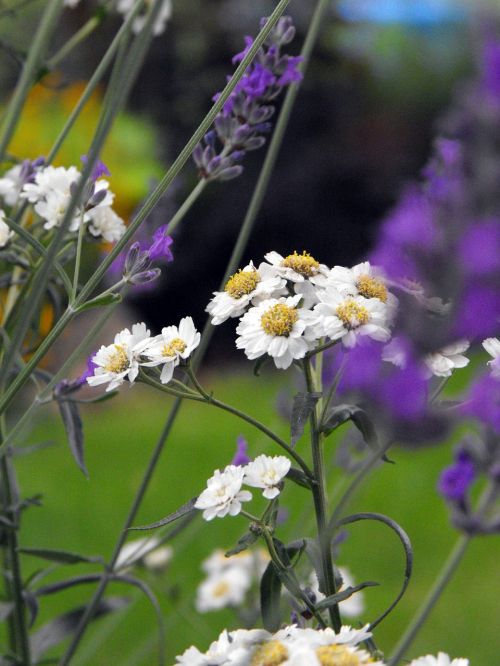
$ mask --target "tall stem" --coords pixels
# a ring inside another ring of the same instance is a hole
[[[183,219],[194,203],[199,197],[209,182],[205,179],[201,179],[188,196],[168,224],[168,232],[171,234]]]
[[[319,430],[316,409],[312,409],[310,420],[311,445],[314,475],[316,483],[312,488],[321,559],[325,596],[336,594],[336,588],[332,557],[331,541],[328,537],[327,529],[327,505],[325,475],[325,468],[323,452],[323,438]],[[307,358],[304,362],[304,368],[308,392],[314,392],[317,388],[313,379],[310,361]],[[330,620],[336,633],[340,630],[341,622],[338,604],[329,607]]]

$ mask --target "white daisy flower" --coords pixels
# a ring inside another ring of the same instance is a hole
[[[37,202],[33,207],[39,216],[45,220],[44,227],[47,230],[60,226],[64,218],[67,209],[71,200],[71,196],[70,192],[55,191],[51,191],[42,199]],[[69,231],[76,231],[81,223],[82,217],[80,210],[76,209],[69,226]]]
[[[385,280],[378,268],[371,266],[369,262],[365,261],[350,268],[339,266],[333,267],[329,272],[327,278],[327,284],[336,288],[341,294],[354,296],[361,295],[367,298],[377,298],[385,303],[391,295],[388,291],[386,285]]]
[[[286,292],[286,281],[275,274],[274,270],[267,264],[262,263],[257,270],[251,261],[246,267],[230,277],[222,292],[214,292],[214,297],[207,306],[206,311],[212,316],[211,325],[218,325],[230,318],[242,316],[250,303],[256,305],[263,300],[282,295]]]
[[[225,551],[221,549],[217,549],[207,558],[202,562],[201,567],[203,571],[210,575],[216,575],[221,573],[231,567],[237,567],[242,569],[253,575],[261,576],[270,560],[270,556],[266,550],[260,548],[256,550],[246,550],[229,557],[225,557]]]
[[[62,194],[69,194],[71,184],[78,181],[81,174],[77,168],[71,165],[69,168],[62,167],[47,166],[36,172],[33,183],[26,183],[21,193],[21,197],[27,199],[30,203],[35,203],[47,197],[48,193],[55,192]]]
[[[171,0],[163,0],[163,3],[157,15],[153,28],[153,35],[159,35],[165,31],[167,21],[170,19],[172,12],[172,5]],[[135,0],[118,0],[116,7],[117,11],[122,14],[125,19],[134,7]],[[145,11],[144,13],[136,17],[132,24],[132,28],[133,32],[138,33],[143,29],[148,14]],[[153,0],[145,0],[145,4],[146,11],[151,5]]]
[[[469,660],[464,658],[458,658],[452,659],[445,653],[439,652],[437,656],[429,655],[415,659],[407,666],[469,666]]]
[[[151,571],[156,572],[160,572],[164,570],[172,560],[174,552],[171,546],[164,545],[164,546],[154,549],[145,553],[142,559],[145,567]]]
[[[357,336],[366,335],[378,341],[387,341],[391,335],[389,327],[391,319],[391,314],[387,305],[377,298],[366,298],[362,296],[345,296],[341,294],[333,287],[329,287],[319,293],[320,303],[314,307],[313,312],[320,317],[318,325],[324,335],[333,340],[341,339],[345,346],[352,347],[356,344]]]
[[[252,500],[252,494],[248,491],[240,490],[243,482],[244,471],[241,466],[228,465],[222,472],[216,470],[211,478],[207,482],[207,487],[198,497],[194,506],[198,509],[203,510],[203,518],[208,521],[216,517],[222,518],[227,515],[236,516],[241,510],[241,503]]]
[[[326,277],[329,270],[327,266],[320,263],[306,251],[299,255],[296,251],[292,254],[285,257],[274,251],[265,254],[265,258],[274,269],[276,274],[292,282],[302,282],[307,279],[315,284],[322,285],[326,283]]]
[[[218,573],[211,575],[202,582],[197,589],[196,608],[200,613],[218,610],[229,606],[238,607],[244,602],[246,594],[252,585],[252,578],[244,568],[236,566],[232,566]]]
[[[143,351],[143,355],[151,360],[142,364],[149,367],[157,366],[163,364],[160,381],[165,384],[169,382],[172,378],[174,370],[179,364],[181,359],[187,359],[199,344],[201,335],[196,329],[191,317],[185,317],[180,322],[178,327],[174,326],[170,326],[163,328],[161,334],[152,339]]]
[[[139,358],[150,339],[150,332],[143,323],[133,325],[131,333],[127,328],[123,330],[115,336],[114,344],[107,346],[102,346],[92,360],[97,367],[93,376],[88,377],[87,381],[90,386],[97,386],[105,383],[109,384],[106,391],[110,391],[120,386],[127,377],[131,385],[135,380],[139,371]]]
[[[0,180],[0,195],[4,200],[5,204],[8,206],[13,206],[18,202],[21,190],[24,184],[22,176],[22,165],[18,164],[8,170]]]
[[[244,630],[240,629],[229,633],[225,629],[220,635],[217,641],[213,642],[205,653],[201,653],[197,648],[191,647],[181,655],[176,657],[176,664],[181,664],[185,666],[218,666],[222,664],[236,666],[247,666],[250,662],[250,656],[253,646],[270,638],[270,634],[266,631],[262,629]]]
[[[333,629],[328,627],[324,629],[300,628],[295,625],[292,625],[278,631],[273,637],[279,640],[305,640],[311,645],[318,646],[334,644],[356,646],[371,637],[372,633],[369,630],[369,625],[367,624],[359,629],[354,629],[348,625],[341,626],[340,630],[337,634]]]
[[[462,354],[469,348],[469,342],[465,340],[461,340],[447,346],[440,350],[427,355],[423,358],[427,367],[429,376],[433,375],[443,377],[447,377],[451,376],[452,372],[455,368],[462,368],[468,365],[469,359]]]
[[[284,456],[272,456],[260,455],[244,467],[244,483],[249,486],[263,489],[263,496],[267,499],[274,499],[280,492],[280,485],[291,467],[291,461]]]
[[[491,365],[491,373],[493,377],[500,379],[500,340],[497,338],[489,338],[484,340],[482,344],[483,347],[492,358],[492,360],[487,362],[490,367]]]
[[[357,618],[364,612],[365,608],[364,597],[362,591],[358,591],[350,597],[339,604],[342,616],[348,618]],[[342,577],[343,582],[338,591],[340,592],[355,585],[355,583],[348,569],[344,567],[339,567],[338,569]],[[317,601],[319,601],[325,598],[319,589],[319,582],[316,572],[312,571],[309,580],[309,586]]]
[[[96,237],[101,236],[106,242],[116,242],[122,237],[126,229],[124,222],[113,210],[110,206],[98,206],[93,208],[87,213],[90,223],[88,228],[90,233]]]
[[[13,237],[14,233],[10,228],[5,221],[5,212],[0,208],[0,249],[6,246],[11,238]]]
[[[277,368],[285,369],[289,367],[294,359],[301,359],[312,348],[315,335],[314,328],[309,327],[318,319],[308,310],[297,307],[301,296],[295,296],[286,298],[274,299],[269,299],[250,309],[242,318],[236,330],[238,337],[236,341],[237,348],[244,350],[247,357],[251,360],[255,359],[266,353],[273,358]]]

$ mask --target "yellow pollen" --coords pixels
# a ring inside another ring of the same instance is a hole
[[[258,647],[254,654],[250,663],[250,666],[278,666],[288,659],[288,650],[283,644],[276,640],[274,641],[270,641]]]
[[[231,276],[225,286],[225,291],[231,296],[236,299],[239,299],[255,290],[256,286],[260,281],[260,276],[256,270],[244,271],[240,270],[239,272]]]
[[[110,356],[108,362],[104,367],[105,370],[109,372],[118,373],[125,371],[129,366],[129,360],[125,349],[121,345],[115,344],[114,346],[116,351]]]
[[[214,587],[213,592],[213,596],[217,598],[225,596],[230,589],[229,583],[225,582],[220,582]]]
[[[359,658],[355,653],[351,652],[343,645],[332,645],[328,646],[324,646],[317,648],[316,653],[318,659],[321,666],[361,666],[361,662]]]
[[[336,308],[336,314],[348,329],[352,329],[368,323],[369,319],[369,313],[367,309],[352,299],[348,299],[341,304]]]
[[[318,261],[313,258],[310,254],[304,251],[300,256],[295,250],[294,253],[285,257],[281,264],[283,267],[290,268],[305,277],[312,277],[318,272],[320,265]]]
[[[283,336],[288,337],[292,330],[294,325],[298,318],[298,311],[294,308],[288,306],[282,303],[278,303],[268,309],[261,317],[261,326],[265,333],[272,336]]]
[[[387,299],[388,294],[386,286],[380,281],[368,275],[361,275],[357,281],[357,287],[360,294],[367,298],[376,298],[385,303]]]
[[[167,344],[165,344],[162,350],[162,355],[166,357],[175,357],[177,353],[182,353],[186,348],[186,343],[182,339],[178,338],[174,338]]]

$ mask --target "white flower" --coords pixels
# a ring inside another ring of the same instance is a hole
[[[191,317],[185,317],[179,322],[179,327],[171,326],[163,328],[161,334],[152,339],[142,353],[151,361],[142,364],[148,367],[153,367],[163,364],[163,367],[160,378],[161,382],[166,384],[172,379],[174,368],[178,366],[181,359],[187,359],[199,344],[200,340],[200,334],[196,329]]]
[[[491,373],[493,377],[500,379],[500,340],[497,338],[489,338],[484,340],[482,344],[483,347],[492,358],[492,360],[488,362],[488,365],[491,366]]]
[[[5,212],[0,208],[0,248],[5,247],[14,234],[14,233],[10,228],[5,221]]]
[[[452,659],[446,654],[440,651],[437,656],[429,655],[415,659],[407,666],[469,666],[469,660],[464,658],[458,658]]]
[[[252,575],[260,578],[270,560],[270,556],[266,550],[261,548],[256,550],[247,550],[228,557],[225,556],[225,551],[221,549],[217,549],[207,558],[202,562],[201,567],[203,571],[210,575],[215,575],[221,573],[229,568],[240,568]]]
[[[174,552],[172,547],[168,546],[161,546],[163,547],[156,548],[144,554],[143,559],[144,566],[148,569],[155,572],[159,572],[165,569],[172,560]]]
[[[131,385],[135,380],[139,371],[139,357],[150,339],[150,333],[145,324],[141,323],[133,325],[131,333],[127,328],[123,330],[115,336],[114,344],[107,346],[102,346],[92,360],[98,367],[94,370],[94,375],[87,378],[88,385],[93,386],[109,383],[106,391],[110,391],[120,386],[127,377]]]
[[[320,263],[306,251],[299,255],[296,251],[292,254],[285,257],[274,251],[265,254],[265,258],[274,269],[276,274],[293,282],[302,282],[308,279],[315,284],[322,285],[326,283],[326,277],[329,270],[327,266]]]
[[[149,538],[142,538],[131,541],[123,545],[114,566],[114,570],[122,569],[125,567],[129,567],[141,560],[149,553],[159,546],[160,540],[156,537],[151,537]]]
[[[272,357],[277,368],[287,369],[295,359],[303,358],[312,347],[312,336],[316,334],[310,326],[315,318],[309,310],[296,307],[300,299],[300,295],[287,298],[269,299],[250,309],[242,318],[236,330],[239,336],[236,341],[237,348],[244,349],[246,356],[251,360],[256,359],[266,353]]]
[[[229,633],[225,629],[220,635],[217,641],[213,642],[206,653],[201,653],[196,647],[191,647],[181,655],[176,657],[177,663],[186,666],[218,666],[222,664],[229,666],[247,666],[250,662],[250,656],[253,646],[262,642],[270,638],[270,634],[266,631],[262,629],[244,630],[240,629]]]
[[[236,516],[241,510],[241,503],[251,500],[253,495],[248,491],[242,491],[241,488],[243,482],[244,470],[239,466],[229,465],[221,472],[217,469],[211,478],[207,480],[207,487],[199,496],[194,506],[198,509],[203,510],[203,519],[209,521],[216,517],[222,518],[227,515]]]
[[[244,483],[249,486],[264,489],[263,496],[267,499],[274,499],[280,492],[280,484],[288,472],[291,466],[291,461],[284,456],[272,456],[260,455],[244,467]]]
[[[153,28],[153,34],[158,35],[164,32],[167,22],[171,16],[172,12],[172,5],[171,0],[163,0],[163,3],[157,15]],[[116,7],[117,11],[121,13],[126,18],[134,6],[136,0],[118,0]],[[132,23],[132,29],[135,33],[139,33],[143,29],[147,15],[145,12],[144,14],[137,16]],[[152,0],[146,0],[145,5],[148,9],[151,5]]]
[[[365,607],[363,594],[361,590],[339,604],[342,616],[348,618],[359,617],[364,611]],[[309,580],[311,592],[313,593],[317,601],[324,599],[324,595],[320,592],[317,574],[313,571],[310,576]],[[344,591],[347,587],[351,587],[355,585],[354,581],[348,569],[344,567],[339,567],[339,571],[344,582],[337,592]]]
[[[387,305],[377,298],[366,298],[362,296],[343,296],[333,287],[329,287],[319,293],[320,303],[314,307],[313,312],[319,317],[318,325],[324,335],[328,336],[332,340],[342,339],[345,346],[350,347],[355,346],[358,335],[366,335],[378,341],[387,341],[391,335],[389,327],[391,318],[391,310]]]
[[[110,206],[97,206],[89,211],[87,215],[90,220],[89,231],[93,236],[101,236],[105,241],[110,242],[118,241],[124,235],[126,228],[124,222],[113,210]]]
[[[425,356],[424,361],[429,371],[429,376],[432,375],[443,377],[447,377],[451,376],[452,372],[455,368],[462,368],[468,365],[469,359],[461,354],[469,348],[469,342],[465,340],[461,340],[449,345],[438,351]]]
[[[252,578],[245,569],[237,566],[232,566],[218,573],[211,575],[202,582],[197,589],[196,608],[199,612],[205,612],[217,610],[230,606],[238,607],[244,602],[246,594],[250,588],[252,583]]]
[[[8,170],[2,178],[0,178],[0,195],[4,200],[5,204],[8,206],[13,206],[18,202],[21,190],[24,183],[22,176],[22,165],[18,164]]]
[[[361,295],[367,298],[377,298],[385,303],[392,295],[388,292],[384,278],[378,268],[370,265],[369,261],[365,261],[350,268],[339,266],[333,267],[329,272],[327,278],[327,285],[335,287],[341,294],[354,296]]]
[[[250,303],[256,305],[263,300],[285,294],[285,280],[276,275],[274,271],[268,264],[262,263],[257,270],[251,261],[246,267],[230,277],[223,292],[214,292],[214,297],[207,306],[206,311],[212,316],[211,325],[218,325],[230,318],[242,316]]]
[[[21,195],[21,197],[27,199],[30,203],[35,203],[45,198],[52,192],[56,192],[62,194],[70,194],[70,187],[73,182],[77,182],[81,174],[77,168],[71,165],[70,168],[47,166],[36,172],[33,183],[28,183],[24,185]]]

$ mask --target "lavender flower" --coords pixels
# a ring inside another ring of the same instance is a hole
[[[466,451],[460,449],[455,458],[455,462],[450,466],[444,469],[440,477],[438,484],[439,493],[447,500],[453,502],[463,503],[466,495],[476,476],[476,469],[473,461]]]
[[[270,131],[271,127],[269,120],[275,111],[272,103],[285,87],[302,79],[299,66],[303,59],[299,56],[290,56],[281,53],[281,47],[289,43],[296,33],[290,17],[282,17],[269,35],[265,44],[258,52],[255,58],[242,77],[214,121],[214,129],[206,134],[203,142],[197,145],[193,152],[193,158],[198,168],[200,177],[209,180],[228,180],[238,177],[244,169],[240,163],[246,152],[260,148],[266,140],[264,135]],[[232,62],[236,65],[245,57],[253,43],[253,37],[245,36],[245,49],[233,57]],[[217,93],[213,99],[217,100],[221,93]],[[265,17],[261,22],[261,28],[266,22]]]
[[[470,389],[467,397],[460,410],[463,416],[475,418],[491,429],[496,433],[500,433],[500,382],[489,374],[484,374],[473,383]]]
[[[163,260],[167,262],[173,261],[173,255],[170,246],[172,245],[173,241],[172,237],[167,234],[168,223],[159,227],[153,234],[152,242],[147,252],[151,261],[156,261]]]
[[[92,172],[90,177],[91,181],[95,183],[99,178],[104,177],[109,177],[111,174],[107,167],[101,160],[97,160],[95,164]],[[80,159],[85,166],[88,161],[87,155],[82,155]]]
[[[237,466],[243,466],[251,462],[251,458],[247,454],[247,450],[248,444],[246,440],[242,435],[237,438],[237,446],[235,454],[230,464]]]

